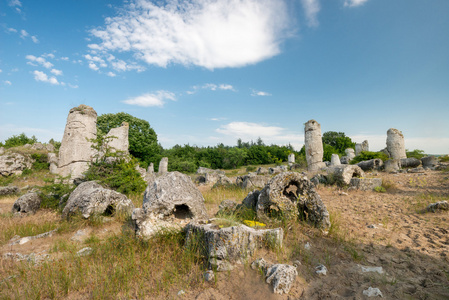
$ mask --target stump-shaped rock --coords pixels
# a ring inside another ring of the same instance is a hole
[[[12,213],[35,213],[40,207],[42,200],[40,196],[36,193],[35,192],[31,192],[24,195],[17,199],[14,203],[12,209]]]
[[[159,175],[163,175],[167,173],[168,171],[168,159],[167,157],[163,157],[160,162],[159,165],[158,173]]]
[[[349,185],[352,178],[357,177],[363,177],[366,175],[363,171],[359,166],[355,165],[339,165],[341,166],[336,166],[328,169],[328,171],[332,178],[331,181],[336,183],[339,185]]]
[[[390,173],[392,172],[396,172],[400,170],[401,168],[401,160],[397,159],[389,159],[384,162],[384,171]]]
[[[398,130],[393,128],[390,128],[387,132],[387,138],[386,142],[387,146],[387,150],[389,154],[392,159],[400,159],[407,158],[406,154],[404,141],[404,137],[401,131]]]
[[[63,217],[67,217],[78,212],[85,218],[88,218],[94,214],[102,214],[111,215],[116,212],[131,215],[134,208],[132,201],[122,194],[115,191],[104,188],[94,181],[87,182],[83,182],[72,192],[62,213]]]
[[[309,120],[305,125],[305,150],[307,163],[309,171],[316,171],[321,169],[325,167],[325,164],[323,162],[323,154],[324,154],[322,141],[321,130],[321,126],[317,121],[313,120]]]
[[[316,191],[313,184],[305,175],[295,172],[284,172],[272,178],[266,186],[261,191],[257,201],[256,210],[258,217],[263,218],[278,214],[288,218],[293,218],[302,217],[315,226],[325,231],[330,228],[329,214],[319,195]]]
[[[332,154],[331,159],[330,167],[331,166],[336,166],[341,165],[340,158],[338,154]]]
[[[207,224],[200,224],[195,222],[191,222],[184,228],[187,234],[186,239],[186,247],[199,247],[205,251],[204,255],[208,258],[209,267],[220,271],[224,271],[232,269],[232,264],[237,263],[242,263],[252,257],[256,249],[264,246],[277,247],[282,247],[283,233],[282,228],[270,229],[256,229],[243,225],[221,228],[213,223]]]
[[[422,165],[424,168],[428,168],[432,169],[436,167],[438,164],[438,159],[434,156],[426,156],[428,157],[424,157],[420,160],[422,161]]]
[[[161,215],[165,217],[173,215],[177,218],[183,219],[186,218],[193,218],[206,219],[208,218],[204,203],[204,199],[201,193],[196,187],[188,176],[179,172],[169,172],[155,179],[152,185],[148,186],[145,192],[143,202],[143,209],[145,213],[153,213],[157,215]]]
[[[411,158],[406,158],[400,159],[400,164],[402,168],[415,168],[420,166],[421,164],[421,160],[413,157],[409,157]]]

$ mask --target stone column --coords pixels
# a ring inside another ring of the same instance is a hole
[[[58,159],[56,155],[56,154],[51,152],[47,154],[47,159],[49,164],[49,170],[51,174],[58,174]]]
[[[288,165],[291,166],[295,163],[295,155],[294,153],[290,153],[288,156]]]
[[[351,160],[356,156],[355,153],[354,149],[350,148],[346,148],[348,149],[345,149],[345,153],[348,159],[349,162]]]
[[[406,158],[405,146],[404,141],[404,137],[401,131],[398,130],[393,128],[390,128],[387,132],[387,138],[386,142],[387,146],[387,150],[389,154],[392,159],[401,159]]]
[[[341,165],[340,159],[338,154],[332,154],[331,159],[330,167],[331,166],[336,166]]]
[[[154,164],[152,163],[151,162],[147,169],[147,173],[149,174],[153,174],[154,172]]]
[[[81,105],[71,109],[67,118],[67,121],[59,152],[58,169],[58,174],[64,177],[71,175],[71,180],[82,177],[82,173],[88,169],[88,164],[91,162],[95,151],[91,148],[92,142],[90,141],[96,138],[97,130],[96,126],[97,114],[93,108],[85,105]]]
[[[323,153],[324,153],[323,149],[321,131],[321,126],[317,121],[313,120],[309,120],[305,125],[305,146],[306,158],[308,166],[308,171],[316,171],[326,166],[323,160]]]
[[[110,129],[110,130],[106,136],[107,140],[107,145],[112,153],[119,152],[123,155],[125,156],[129,154],[129,142],[128,138],[129,132],[129,125],[127,122],[123,122],[120,127]]]
[[[363,151],[369,151],[369,144],[367,140],[366,140],[361,143],[357,143],[355,146],[355,154],[356,156],[360,154]]]
[[[163,157],[160,162],[159,167],[158,175],[162,175],[168,172],[168,159],[167,157]]]

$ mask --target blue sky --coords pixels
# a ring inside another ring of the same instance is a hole
[[[235,145],[238,138],[248,141],[260,137],[267,143],[284,144],[290,143],[299,151],[304,139],[303,124],[311,119],[318,120],[324,131],[343,131],[356,142],[369,141],[371,151],[385,147],[386,131],[392,127],[403,131],[407,149],[422,149],[429,153],[441,154],[449,152],[449,0],[219,0],[160,1],[22,0],[0,1],[0,141],[23,132],[45,142],[52,138],[61,141],[68,110],[81,104],[92,106],[99,114],[125,112],[148,121],[157,134],[160,142],[166,148],[179,144],[205,146],[218,144]]]

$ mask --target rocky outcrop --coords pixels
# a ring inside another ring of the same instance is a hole
[[[317,121],[313,120],[309,120],[305,125],[305,148],[306,158],[308,166],[308,171],[316,171],[321,169],[325,167],[325,164],[323,162],[323,153],[324,153],[323,149],[321,131],[321,126]]]
[[[35,192],[31,192],[24,195],[18,198],[14,203],[12,209],[12,213],[35,213],[40,207],[42,200],[40,196],[36,193]]]
[[[269,174],[274,175],[287,171],[287,167],[282,165],[280,166],[272,167],[268,168],[268,170]]]
[[[335,167],[329,168],[328,173],[329,173],[331,178],[330,181],[339,185],[349,185],[352,178],[357,177],[364,177],[365,175],[364,171],[358,166],[356,165],[341,165]]]
[[[110,129],[110,130],[105,137],[106,143],[108,148],[111,153],[119,153],[120,156],[125,156],[129,154],[129,142],[128,138],[129,132],[129,125],[127,122],[123,122],[120,127]]]
[[[11,152],[0,156],[0,176],[4,176],[6,177],[12,175],[21,175],[25,169],[31,169],[33,161],[29,155],[24,155],[17,153]]]
[[[256,175],[253,173],[246,175],[237,177],[236,182],[236,184],[242,188],[246,189],[253,188],[262,188],[268,183],[271,178],[269,176],[263,175]]]
[[[390,128],[387,132],[387,140],[386,142],[387,146],[387,150],[391,159],[402,159],[407,158],[406,154],[404,141],[404,137],[401,131],[398,130],[393,128]]]
[[[272,229],[256,229],[243,225],[234,226],[221,228],[217,225],[213,223],[206,224],[202,224],[195,222],[191,222],[185,227],[186,235],[186,247],[198,247],[199,244],[204,251],[204,254],[208,260],[209,267],[218,271],[224,271],[231,270],[234,263],[243,263],[252,257],[256,249],[267,246],[278,248],[282,247],[283,233],[282,228]]]
[[[64,177],[70,176],[72,181],[76,179],[82,178],[84,172],[88,169],[88,165],[92,160],[96,152],[92,148],[92,140],[96,138],[97,130],[96,126],[97,114],[93,108],[85,105],[81,105],[71,109],[67,118],[67,121],[59,152],[58,169],[58,174]]]
[[[272,178],[266,186],[261,191],[257,201],[256,210],[258,217],[262,219],[276,214],[281,215],[287,218],[303,218],[315,226],[326,232],[330,227],[329,214],[319,195],[315,190],[313,183],[310,182],[305,175],[295,172],[284,172]]]
[[[340,159],[338,154],[332,154],[331,159],[331,160],[330,166],[333,167],[331,166],[336,166],[341,165]]]
[[[411,158],[406,158],[400,159],[400,162],[401,168],[415,168],[420,166],[421,164],[421,160],[413,157],[409,157]]]
[[[145,192],[143,202],[143,209],[144,213],[152,213],[165,217],[173,215],[177,218],[183,219],[186,218],[191,218],[206,219],[208,218],[204,203],[204,199],[201,193],[196,187],[188,176],[179,172],[169,172],[155,179],[152,185],[148,186]]]
[[[369,144],[367,140],[366,140],[361,143],[357,143],[355,146],[355,154],[356,156],[360,154],[361,152],[365,151],[369,151]]]
[[[68,217],[73,214],[80,212],[84,218],[88,218],[94,214],[102,215],[100,214],[112,215],[113,213],[126,214],[132,215],[131,214],[134,208],[132,201],[122,194],[112,190],[104,188],[94,181],[87,182],[83,182],[72,192],[62,213],[63,217]]]
[[[0,187],[0,196],[16,194],[20,192],[20,189],[16,186],[6,186],[4,187]]]

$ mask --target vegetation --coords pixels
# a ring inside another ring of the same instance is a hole
[[[385,153],[381,152],[362,151],[362,152],[353,159],[352,159],[350,163],[352,164],[356,164],[362,161],[364,161],[374,159],[380,159],[384,161],[388,160],[389,158]]]
[[[344,155],[347,148],[355,148],[355,142],[354,142],[342,132],[329,131],[324,133],[322,137],[323,145],[328,145],[332,147],[333,147],[334,151],[337,151],[335,153],[339,154]]]
[[[13,136],[5,140],[5,141],[3,144],[5,148],[9,148],[21,146],[28,144],[33,144],[37,142],[37,138],[33,135],[30,139],[25,133],[22,133],[18,135],[13,135]]]
[[[414,149],[416,150],[410,151],[406,150],[406,154],[407,158],[415,158],[420,159],[426,156],[426,153],[425,155],[424,150]]]

